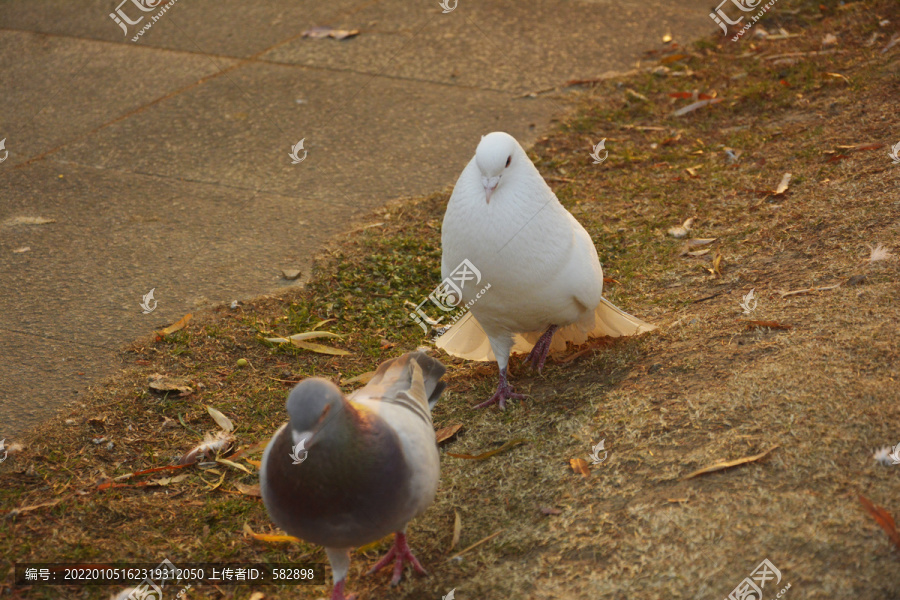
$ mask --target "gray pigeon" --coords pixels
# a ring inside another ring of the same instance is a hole
[[[309,378],[299,383],[290,393],[286,405],[290,420],[277,431],[264,452],[260,474],[261,495],[272,521],[289,534],[325,547],[333,572],[334,589],[331,600],[344,600],[345,581],[350,563],[350,549],[376,541],[395,532],[394,547],[370,570],[370,574],[394,561],[392,585],[398,584],[406,560],[420,573],[426,572],[407,546],[405,531],[409,521],[424,512],[435,497],[440,473],[439,456],[430,412],[447,384],[440,379],[447,369],[438,361],[418,351],[381,363],[372,381],[346,398],[337,386],[322,378]]]

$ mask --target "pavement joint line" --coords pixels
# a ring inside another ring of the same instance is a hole
[[[77,341],[69,339],[56,337],[44,334],[28,331],[19,330],[0,326],[0,331],[35,337],[47,340],[79,346],[91,347],[106,350],[115,353],[119,353],[120,349],[111,348],[107,346]]]

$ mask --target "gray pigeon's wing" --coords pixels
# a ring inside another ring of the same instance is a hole
[[[447,385],[441,379],[447,369],[438,361],[421,352],[411,352],[381,364],[377,370],[375,375],[366,386],[353,393],[348,399],[353,400],[384,400],[391,401],[399,399],[416,403],[422,408],[433,406]],[[423,388],[419,388],[415,383],[413,361],[421,368]]]

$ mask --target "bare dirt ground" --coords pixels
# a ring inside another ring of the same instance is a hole
[[[614,303],[661,327],[638,338],[599,341],[553,356],[540,376],[514,358],[510,381],[529,397],[504,411],[471,409],[495,387],[496,366],[441,357],[449,365],[449,390],[434,411],[435,427],[463,426],[442,445],[442,481],[435,504],[410,526],[410,543],[430,575],[406,575],[399,588],[389,588],[389,573],[363,574],[390,545],[387,539],[355,552],[347,587],[364,598],[440,598],[454,588],[456,598],[725,598],[766,558],[780,571],[780,581],[767,581],[762,597],[801,598],[900,598],[900,551],[864,508],[859,496],[900,514],[900,466],[884,466],[871,458],[874,449],[900,442],[898,257],[869,261],[877,243],[900,253],[900,167],[887,155],[900,139],[900,44],[887,49],[900,24],[900,4],[877,2],[778,5],[738,43],[725,37],[692,45],[661,44],[634,73],[555,93],[574,108],[530,153],[562,201],[595,237]],[[34,431],[0,468],[2,561],[28,561],[325,562],[324,551],[308,544],[256,540],[245,531],[276,535],[255,492],[260,446],[285,419],[284,400],[293,383],[314,373],[344,383],[389,358],[425,342],[405,303],[418,304],[439,281],[440,225],[449,191],[392,205],[324,253],[312,281],[302,289],[197,316],[181,331],[136,342],[123,356],[128,368],[94,391],[90,400]],[[170,464],[216,427],[205,407],[214,406],[234,421],[237,441],[227,464],[112,478]],[[320,598],[331,586],[274,588],[206,586],[189,590],[186,598]],[[316,327],[346,336],[321,342],[353,353],[338,357],[270,344],[260,338],[308,331]],[[108,598],[110,587],[12,587],[11,569],[1,593],[16,598]],[[187,396],[152,393],[146,382],[152,372],[180,378],[193,389]],[[580,474],[571,464],[604,439],[608,458]],[[756,461],[688,478],[699,469],[768,452]],[[672,113],[705,96],[722,100],[681,116]],[[482,461],[451,457],[447,453],[475,455],[526,440]],[[605,137],[608,160],[594,166],[588,152]],[[692,217],[688,236],[678,240],[666,231]],[[753,289],[756,310],[746,315],[739,304]],[[712,239],[712,243],[685,248],[687,239]],[[775,193],[786,172],[792,174],[786,191]],[[749,38],[763,27],[777,39]],[[461,534],[453,545],[455,519]]]

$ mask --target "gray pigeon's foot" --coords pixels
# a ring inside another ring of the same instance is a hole
[[[332,593],[331,600],[355,600],[357,597],[355,593],[345,597],[344,592],[345,580],[341,580],[335,585]]]
[[[558,325],[551,325],[537,341],[526,360],[531,362],[532,368],[536,368],[540,374],[548,355],[553,335],[558,328]]]
[[[371,574],[379,570],[394,560],[393,576],[391,582],[392,587],[398,585],[402,575],[404,562],[410,562],[414,569],[421,574],[426,574],[426,571],[412,553],[406,541],[406,535],[400,531],[395,534],[394,545],[391,549],[367,574]]]
[[[484,408],[494,404],[498,404],[501,410],[505,410],[507,399],[524,399],[526,396],[522,394],[514,393],[507,380],[507,369],[505,368],[500,370],[500,380],[496,391],[490,399],[474,407],[477,408]]]

